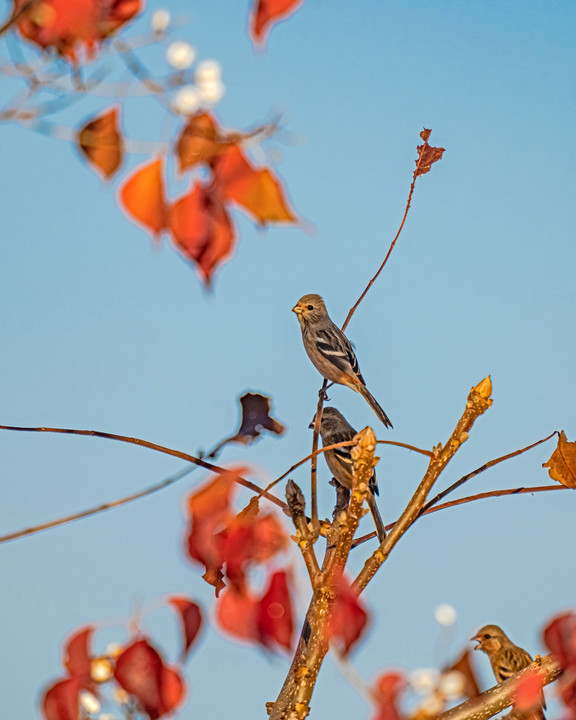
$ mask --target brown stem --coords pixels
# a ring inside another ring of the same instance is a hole
[[[425,149],[429,141],[425,139],[423,148],[418,158],[416,169],[413,176],[403,217],[398,230],[392,242],[382,263],[356,302],[350,310],[341,329],[344,332],[356,310],[374,283],[377,279],[387,263],[393,249],[403,229],[411,204],[413,194],[415,187],[416,181],[419,176],[420,165],[425,153]]]
[[[226,472],[224,468],[207,462],[190,454],[163,446],[138,438],[98,431],[44,427],[28,427],[0,425],[0,430],[22,431],[29,432],[45,432],[95,437],[117,441],[136,445],[179,458],[198,466],[219,474]],[[265,497],[286,512],[287,508],[286,504],[275,496],[263,490],[257,485],[237,475],[234,479],[241,485]]]
[[[519,680],[524,676],[530,675],[536,668],[541,678],[543,685],[549,684],[558,678],[561,672],[560,664],[551,654],[538,660],[510,678],[475,697],[447,711],[435,716],[435,720],[486,720],[507,707],[513,704]]]
[[[293,480],[289,480],[286,487],[286,498],[289,510],[295,527],[297,532],[296,540],[306,565],[313,589],[316,590],[320,570],[314,550],[314,544],[308,526],[305,510],[305,500],[301,489]]]
[[[324,379],[319,395],[318,403],[314,423],[312,445],[311,471],[311,495],[312,517],[312,524],[313,530],[316,534],[319,529],[317,493],[317,461],[318,441],[320,429],[323,405],[325,395],[328,381]]]
[[[440,502],[446,496],[461,486],[469,480],[480,474],[489,468],[494,466],[504,461],[517,456],[547,441],[559,433],[555,431],[545,438],[535,442],[528,446],[487,462],[480,467],[464,476],[436,496],[425,505],[420,514],[424,514],[429,509]]]
[[[385,561],[396,544],[417,518],[426,501],[427,496],[439,476],[455,453],[466,440],[475,420],[489,408],[492,403],[490,398],[491,390],[491,378],[487,377],[471,390],[467,400],[466,407],[445,447],[438,449],[436,456],[431,459],[427,470],[416,491],[398,520],[381,545],[366,562],[363,568],[354,582],[355,589],[358,593],[362,592],[377,570]]]

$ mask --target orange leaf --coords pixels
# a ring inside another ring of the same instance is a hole
[[[216,619],[221,629],[235,637],[242,640],[253,640],[257,637],[256,624],[256,616],[258,605],[256,598],[248,592],[231,587],[224,591],[216,606]]]
[[[263,225],[272,222],[296,222],[296,218],[289,207],[282,186],[269,169],[255,169],[238,146],[231,146],[214,161],[213,165],[215,186],[223,197],[236,203],[254,217],[256,221]]]
[[[537,668],[523,674],[516,687],[514,699],[514,708],[519,714],[523,716],[536,708],[541,706],[543,699],[542,689],[543,685],[543,678]]]
[[[84,687],[90,687],[92,684],[91,671],[91,665],[92,659],[90,651],[90,645],[94,629],[92,626],[87,626],[75,632],[66,642],[64,650],[64,665],[70,676],[78,678]]]
[[[153,161],[137,167],[119,189],[119,200],[126,214],[133,220],[142,225],[157,237],[167,225],[168,209],[165,200],[163,177],[162,156]]]
[[[179,137],[176,146],[176,152],[179,162],[179,168],[181,172],[200,163],[209,163],[220,153],[219,130],[214,118],[209,112],[202,112],[191,116]]]
[[[201,185],[196,184],[189,193],[174,203],[171,213],[171,231],[177,248],[185,257],[196,264],[206,284],[210,284],[215,267],[229,257],[233,250],[235,239],[235,232],[225,206],[214,193],[208,193]]]
[[[428,145],[428,141],[431,134],[431,130],[425,129],[420,133],[420,137],[424,140],[424,144],[417,147],[418,157],[416,161],[416,169],[414,173],[415,177],[428,173],[430,171],[432,164],[440,160],[445,152],[445,148],[433,147]]]
[[[576,488],[576,442],[568,442],[564,430],[559,435],[557,446],[550,458],[542,467],[549,468],[549,476],[554,480],[569,488]]]
[[[118,128],[118,119],[119,111],[117,107],[112,109],[89,122],[78,133],[77,139],[79,147],[86,157],[90,165],[103,174],[106,179],[112,178],[120,166],[123,158],[123,140]]]
[[[264,44],[267,35],[270,29],[275,23],[288,17],[296,11],[301,4],[303,4],[303,0],[255,0],[255,7],[252,12],[250,26],[250,33],[254,42]]]
[[[74,0],[42,0],[32,3],[28,11],[24,12],[16,25],[23,36],[43,48],[53,47],[63,56],[72,61],[76,60],[79,49],[92,55],[97,44],[132,18],[141,8],[141,0]],[[30,0],[14,0],[13,12],[16,12]]]
[[[448,673],[454,671],[461,673],[464,683],[463,694],[470,699],[479,695],[480,691],[473,659],[473,652],[466,648],[452,665],[446,668],[443,672]]]
[[[387,672],[379,676],[376,682],[376,686],[373,692],[377,707],[377,712],[373,720],[400,720],[403,716],[399,709],[400,701],[399,695],[404,690],[406,683],[403,675],[397,672]]]

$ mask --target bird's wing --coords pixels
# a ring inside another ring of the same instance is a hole
[[[334,328],[318,330],[316,333],[315,343],[318,350],[322,355],[339,369],[344,372],[353,374],[365,385],[364,380],[360,372],[357,359],[351,344],[341,331],[335,325]]]
[[[501,682],[531,664],[532,658],[527,652],[520,648],[514,646],[509,648],[505,648],[498,654],[495,671],[497,671],[498,677],[498,681]]]

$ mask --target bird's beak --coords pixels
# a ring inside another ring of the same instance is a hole
[[[314,429],[315,421],[314,423],[314,419],[309,425],[309,429]]]
[[[472,649],[475,650],[480,650],[481,648],[481,639],[477,636],[475,636],[469,639],[473,642],[477,642],[478,644]]]
[[[302,312],[302,308],[298,305],[296,305],[296,306],[292,308],[292,311],[298,315],[300,315]]]

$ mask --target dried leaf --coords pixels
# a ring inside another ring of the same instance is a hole
[[[357,595],[353,591],[346,578],[341,577],[336,588],[336,595],[330,625],[331,642],[336,645],[343,655],[347,655],[360,638],[366,628],[368,620],[368,613]]]
[[[138,166],[119,189],[119,198],[121,205],[128,216],[133,220],[141,224],[155,236],[159,235],[166,226],[168,213],[165,197],[163,177],[162,157],[158,157],[151,162]]]
[[[173,596],[168,599],[169,604],[177,611],[181,624],[183,639],[183,648],[181,654],[181,662],[185,661],[192,645],[197,637],[202,624],[202,612],[200,606],[188,598],[179,596]]]
[[[170,229],[177,248],[187,259],[195,263],[205,283],[209,286],[215,268],[232,254],[235,241],[235,232],[226,208],[214,193],[209,193],[200,184],[195,184],[190,192],[176,201],[172,208]]]
[[[80,681],[76,678],[69,678],[55,682],[45,693],[41,704],[43,713],[45,720],[78,720],[79,716],[79,703]]]
[[[250,29],[250,34],[254,43],[264,44],[267,35],[271,27],[279,21],[285,19],[295,12],[304,0],[255,0],[255,6],[251,14]]]
[[[445,152],[445,148],[433,147],[428,145],[428,140],[432,131],[428,129],[424,129],[420,134],[420,137],[424,140],[424,144],[417,147],[418,157],[416,164],[415,177],[425,174],[430,171],[432,164],[440,160]]]
[[[242,410],[242,418],[240,428],[231,441],[249,444],[259,437],[263,430],[267,430],[275,434],[280,435],[285,431],[285,427],[279,422],[270,416],[270,398],[260,394],[247,393],[240,398]]]
[[[442,672],[447,673],[454,671],[461,673],[464,681],[463,695],[469,698],[476,697],[480,692],[475,665],[473,658],[473,652],[466,648],[451,666],[447,668]]]
[[[110,110],[87,123],[78,133],[77,140],[80,149],[92,167],[103,175],[105,179],[110,179],[116,172],[122,163],[123,155],[123,140],[118,128],[119,108],[111,108]]]
[[[174,669],[166,666],[157,650],[149,644],[147,640],[142,639],[134,642],[126,648],[117,659],[114,675],[115,679],[124,690],[135,698],[145,713],[154,720],[172,711],[182,701],[184,693],[184,683],[178,672]]]
[[[273,573],[269,579],[267,588],[259,602],[256,615],[256,623],[259,642],[266,647],[276,644],[289,650],[292,648],[293,625],[293,618],[291,596],[287,572],[282,570]]]
[[[214,117],[209,112],[200,112],[190,117],[178,139],[176,146],[176,153],[179,163],[179,168],[181,172],[201,163],[210,164],[221,150],[219,129]]]
[[[237,204],[251,215],[262,225],[279,222],[296,223],[296,218],[289,206],[280,183],[269,169],[255,169],[238,146],[231,146],[213,161],[214,186],[222,197]]]
[[[73,0],[43,0],[31,4],[29,10],[24,12],[17,22],[18,31],[27,39],[43,48],[51,47],[68,60],[75,61],[82,50],[89,55],[93,55],[99,43],[135,16],[141,9],[141,0]],[[30,0],[14,0],[13,12],[20,10]]]
[[[559,435],[557,446],[548,461],[541,466],[548,469],[550,478],[569,488],[576,488],[576,442],[568,442],[564,430]]]

